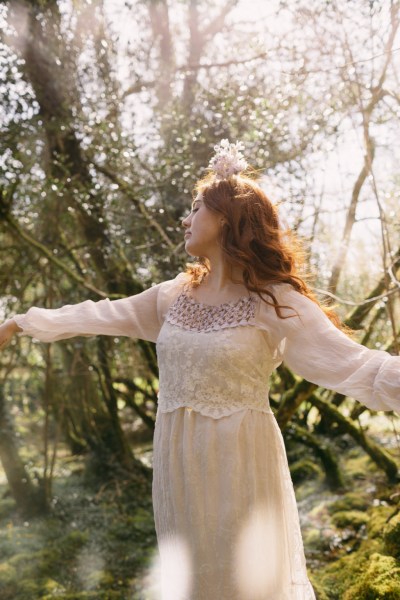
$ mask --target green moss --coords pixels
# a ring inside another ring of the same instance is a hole
[[[63,567],[67,561],[71,560],[88,541],[88,533],[79,531],[73,531],[58,540],[58,543],[33,553],[18,553],[9,559],[9,564],[15,568],[22,579],[28,579],[34,575],[37,578],[51,578],[54,573],[59,569]]]
[[[147,532],[154,528],[154,521],[152,516],[149,511],[143,508],[139,507],[132,518],[134,524],[136,529]]]
[[[384,545],[386,552],[390,555],[400,560],[400,513],[391,519],[385,528],[383,533]]]
[[[329,513],[333,514],[337,512],[348,511],[365,511],[370,507],[371,503],[367,496],[362,495],[357,493],[352,492],[346,494],[337,500],[330,504],[328,508]]]
[[[376,553],[371,556],[367,569],[358,580],[357,583],[348,589],[343,596],[343,600],[399,600],[400,596],[400,567],[394,558],[386,556]]]
[[[323,534],[323,532],[321,529],[313,528],[309,528],[303,532],[303,541],[305,546],[310,553],[314,551],[321,552],[328,551],[330,548],[331,537]]]
[[[337,512],[332,515],[332,521],[336,527],[341,528],[351,528],[357,531],[363,526],[368,523],[369,517],[366,513],[356,510],[351,510],[347,511],[343,511]]]
[[[393,512],[393,507],[387,506],[379,506],[374,508],[369,512],[370,518],[367,528],[368,538],[381,538],[383,532],[387,526],[388,520]]]
[[[64,587],[57,581],[53,579],[49,578],[49,579],[44,580],[41,585],[43,592],[47,594],[51,594],[53,598],[58,597],[66,591]]]
[[[112,586],[115,582],[115,578],[112,573],[108,571],[98,570],[93,570],[85,576],[85,586],[88,590],[92,590],[102,588],[107,588]]]
[[[24,579],[19,583],[18,588],[18,592],[15,596],[15,600],[20,599],[26,600],[40,597],[41,587],[37,581],[33,579]]]
[[[355,449],[354,453],[350,453],[346,460],[346,479],[350,482],[354,484],[354,480],[365,480],[371,472],[371,470],[375,470],[375,466],[372,462],[369,457],[364,454],[360,454],[359,449]]]
[[[329,600],[329,598],[325,592],[323,588],[318,581],[316,581],[313,575],[309,573],[309,578],[314,590],[316,597],[317,600]]]
[[[358,551],[342,557],[330,564],[320,570],[318,578],[329,599],[336,600],[343,600],[343,595],[348,588],[363,575],[369,563],[371,554],[381,551],[381,544],[376,540],[364,540]]]
[[[0,590],[3,585],[5,585],[14,580],[17,574],[15,567],[8,562],[4,562],[0,564]]]
[[[298,484],[306,480],[318,478],[322,472],[320,468],[315,463],[308,459],[303,459],[295,462],[294,464],[290,466],[290,470],[291,476],[293,483]]]
[[[68,581],[68,564],[72,562],[79,551],[87,542],[88,538],[87,533],[79,531],[72,531],[40,550],[17,552],[5,562],[0,565],[0,595],[3,600],[31,600],[51,595],[51,597],[60,597],[66,591],[63,579]],[[37,537],[32,533],[32,537]]]

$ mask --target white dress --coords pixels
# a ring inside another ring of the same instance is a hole
[[[268,402],[268,382],[272,371],[284,360],[296,373],[317,384],[354,397],[373,410],[400,410],[400,358],[358,345],[334,327],[317,305],[287,285],[274,286],[274,292],[289,318],[279,319],[272,308],[251,293],[235,302],[212,306],[195,301],[186,287],[187,275],[182,274],[133,297],[115,301],[86,302],[53,310],[32,308],[25,314],[14,317],[23,332],[43,341],[53,341],[79,335],[126,335],[156,342],[160,376],[160,389],[154,438],[153,505],[161,567],[160,584],[163,600],[314,600],[315,596],[307,575],[297,508],[282,437]]]

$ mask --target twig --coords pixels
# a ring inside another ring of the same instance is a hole
[[[386,299],[400,290],[396,287],[395,289],[389,290],[383,294],[369,298],[363,301],[357,302],[346,300],[326,290],[321,289],[313,287],[312,290],[320,294],[325,295],[330,297],[339,303],[350,306],[361,306],[376,302],[377,300]],[[399,282],[396,283],[399,285]]]

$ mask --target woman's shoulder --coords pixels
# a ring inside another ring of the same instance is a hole
[[[279,303],[286,301],[290,301],[301,304],[308,304],[310,303],[315,304],[307,294],[288,282],[273,282],[264,286],[264,291],[272,293],[275,296]]]
[[[190,282],[190,276],[185,272],[180,272],[173,279],[167,280],[161,283],[158,295],[158,313],[160,318],[163,319],[168,309],[177,297]]]
[[[274,282],[264,286],[263,291],[263,295],[267,302],[260,302],[260,315],[268,316],[269,318],[277,321],[281,326],[283,322],[291,323],[291,325],[299,321],[301,322],[302,318],[321,310],[317,303],[290,284],[286,282]],[[277,309],[273,306],[277,305]]]
[[[290,301],[295,301],[301,299],[302,295],[294,286],[289,283],[285,282],[272,282],[264,285],[262,291],[265,296],[269,296],[274,303],[283,304]]]
[[[164,292],[170,290],[176,289],[180,289],[189,284],[191,279],[190,275],[185,271],[180,272],[173,278],[162,282],[160,288]]]
[[[268,282],[263,286],[265,291],[271,291],[274,293],[283,294],[293,292],[299,293],[291,283],[283,281],[274,281],[272,282]]]

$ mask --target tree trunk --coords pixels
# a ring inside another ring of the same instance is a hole
[[[353,188],[351,202],[348,210],[343,234],[340,242],[339,249],[332,271],[328,286],[328,290],[334,294],[336,293],[340,275],[345,263],[350,242],[351,233],[356,220],[356,212],[361,190],[366,179],[370,171],[370,166],[373,159],[375,148],[371,137],[368,152],[364,159],[364,163],[361,169]],[[329,299],[332,303],[332,298]]]
[[[26,516],[34,516],[46,512],[48,507],[44,488],[34,486],[26,469],[19,455],[15,439],[13,428],[10,417],[7,413],[3,386],[0,384],[0,459],[7,478],[11,494],[15,501],[19,510]]]
[[[108,357],[109,345],[109,340],[103,337],[99,337],[97,342],[99,363],[99,374],[104,397],[108,411],[108,417],[106,420],[106,428],[103,432],[105,437],[105,441],[111,457],[127,471],[131,470],[133,465],[133,455],[122,429],[119,417],[118,408],[118,398],[116,390],[113,387],[112,377]]]

